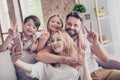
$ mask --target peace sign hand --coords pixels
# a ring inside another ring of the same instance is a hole
[[[43,31],[42,29],[41,35],[44,39],[48,39],[50,35],[49,32],[48,32],[46,27],[44,25]]]
[[[11,22],[11,26],[8,31],[10,37],[14,38],[16,34],[17,30],[16,32],[17,26],[17,24],[13,25],[12,20]]]
[[[85,25],[84,27],[87,33],[87,39],[93,44],[99,43],[98,42],[98,34],[97,33],[93,31],[92,23],[90,21],[90,31]]]

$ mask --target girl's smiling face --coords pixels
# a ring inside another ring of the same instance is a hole
[[[50,17],[48,21],[47,28],[48,26],[48,31],[52,32],[58,30],[62,29],[63,25],[62,21],[60,17],[56,15],[54,15]]]

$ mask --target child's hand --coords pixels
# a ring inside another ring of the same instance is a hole
[[[85,50],[86,49],[86,45],[83,40],[83,37],[81,33],[79,33],[78,38],[78,42],[77,46],[80,53],[82,51],[80,50]]]
[[[37,50],[38,43],[33,42],[31,46],[29,47],[30,53],[31,53],[36,50]]]
[[[41,35],[44,39],[48,39],[50,34],[48,34],[50,33],[46,31],[42,31]]]
[[[83,40],[79,40],[79,43],[77,44],[78,46],[79,52],[81,52],[81,50],[86,50],[86,45]]]
[[[11,28],[9,28],[8,33],[10,37],[14,38],[16,34],[17,30],[16,32],[17,26],[17,24],[13,25],[12,21],[11,24]]]
[[[45,27],[44,28],[41,33],[41,35],[44,39],[48,39],[50,35],[48,31],[47,31]]]
[[[23,53],[23,51],[18,52],[17,53],[15,49],[16,49],[18,45],[14,45],[16,46],[13,46],[12,51],[12,56],[11,56],[13,64],[14,63],[16,63],[18,59],[24,56]]]
[[[78,53],[80,54],[77,55],[79,55],[78,60],[80,60],[83,66],[85,63],[85,50],[80,50],[82,51]]]

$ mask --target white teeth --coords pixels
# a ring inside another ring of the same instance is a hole
[[[60,46],[54,46],[55,49],[59,47]]]

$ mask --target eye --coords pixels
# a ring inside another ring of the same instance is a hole
[[[54,21],[51,21],[51,23],[54,23]]]
[[[78,27],[78,25],[76,24],[73,26]]]
[[[56,40],[51,40],[51,42],[54,42]]]
[[[56,23],[59,25],[61,25],[61,23],[59,22]]]
[[[26,25],[31,26],[29,23]]]
[[[38,27],[34,26],[32,27],[35,29]]]
[[[60,37],[58,40],[57,38],[57,41],[61,41]]]
[[[71,26],[73,25],[69,22],[68,21],[67,25]]]

